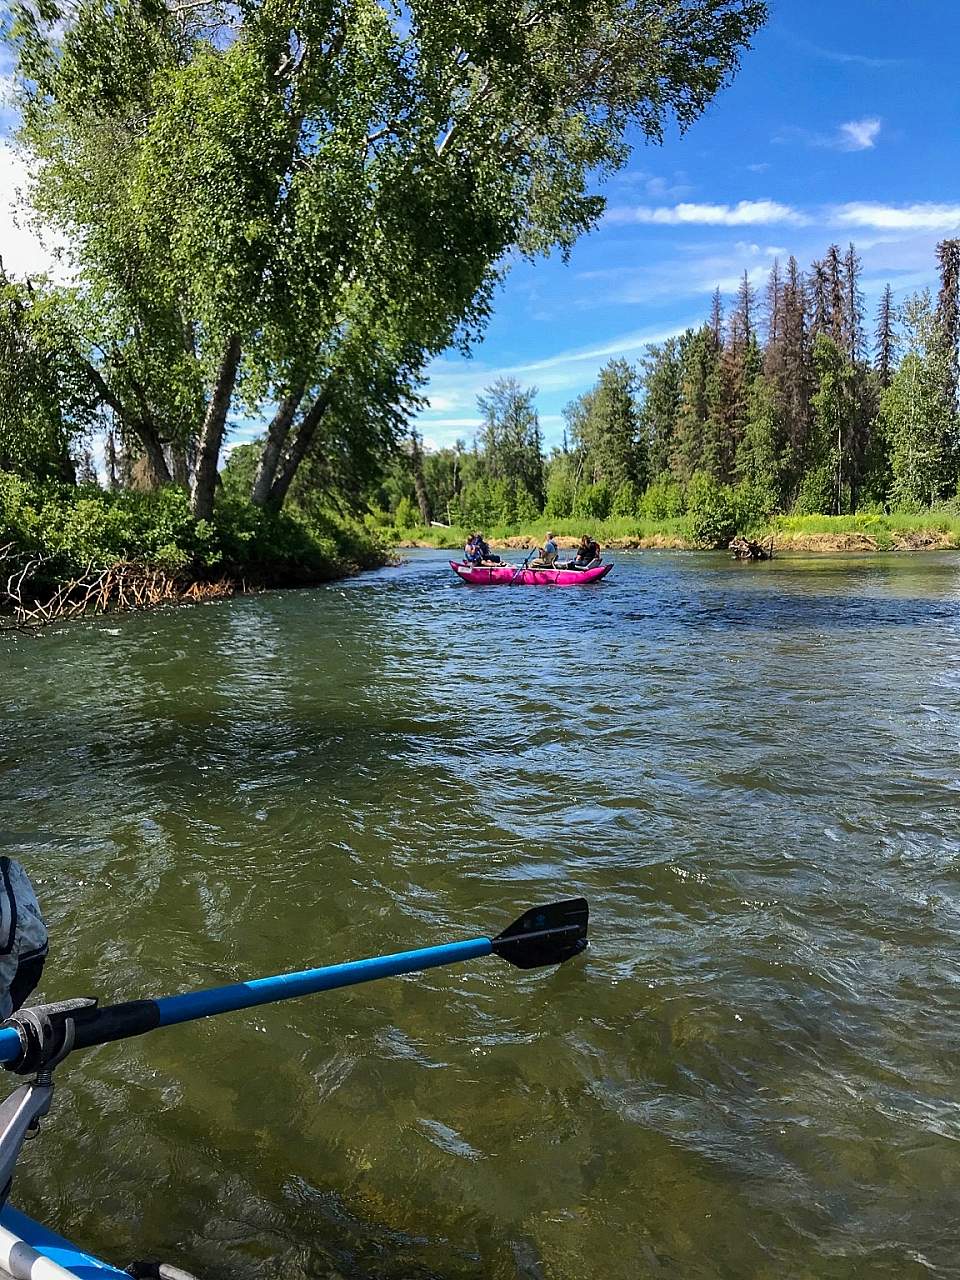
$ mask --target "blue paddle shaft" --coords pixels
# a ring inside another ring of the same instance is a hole
[[[298,972],[267,977],[210,989],[141,1002],[141,1008],[152,1005],[156,1011],[151,1020],[153,1026],[168,1026],[218,1014],[399,975],[484,957],[493,953],[493,943],[487,936],[462,941]],[[0,1063],[17,1061],[21,1057],[22,1041],[15,1027],[0,1028]],[[135,1034],[147,1028],[141,1027],[123,1034]]]
[[[166,1026],[227,1012],[413,972],[488,956],[492,953],[492,941],[484,936],[468,940],[293,973],[263,978],[211,989],[160,998],[155,1001],[160,1013],[159,1025]]]

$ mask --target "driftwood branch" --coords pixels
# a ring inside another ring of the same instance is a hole
[[[166,603],[192,603],[222,599],[247,590],[247,582],[223,576],[215,580],[201,581],[180,572],[172,572],[134,562],[119,562],[104,568],[91,567],[81,574],[50,587],[37,578],[37,573],[52,557],[20,552],[10,544],[0,547],[0,632],[36,633],[50,624],[83,616],[151,608]]]

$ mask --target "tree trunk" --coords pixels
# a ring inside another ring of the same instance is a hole
[[[141,443],[144,451],[143,459],[144,463],[143,477],[144,487],[155,490],[171,482],[171,476],[164,453],[163,446],[158,435],[152,426],[142,420],[136,420],[130,424]]]
[[[268,428],[267,437],[254,482],[251,496],[253,504],[262,507],[269,504],[273,487],[294,416],[302,400],[305,387],[302,381],[281,402]]]
[[[199,438],[197,462],[191,490],[191,509],[195,519],[208,519],[212,518],[218,465],[226,424],[226,419],[236,380],[241,352],[240,337],[232,334],[226,344]]]
[[[329,390],[325,390],[313,402],[301,421],[296,435],[279,470],[269,495],[268,505],[275,510],[280,510],[299,466],[306,454],[332,398]]]
[[[144,449],[146,473],[145,477],[148,487],[157,488],[170,482],[171,478],[159,436],[152,423],[145,417],[130,414],[106,382],[99,370],[89,362],[85,362],[86,372],[102,401],[111,408],[126,428],[137,436]]]

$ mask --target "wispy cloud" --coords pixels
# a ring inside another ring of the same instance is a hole
[[[439,427],[453,431],[467,429],[476,425],[475,410],[477,395],[499,377],[513,377],[526,384],[535,384],[544,395],[564,395],[576,392],[594,380],[597,368],[607,359],[619,357],[636,359],[648,346],[681,332],[694,320],[685,321],[669,328],[634,330],[612,336],[600,343],[565,350],[549,356],[523,363],[497,366],[475,361],[461,362],[452,357],[440,357],[430,366],[428,396],[431,402],[451,406],[454,411],[438,415],[427,410],[418,420],[424,431],[434,431]],[[542,421],[550,423],[548,414]]]
[[[859,201],[802,209],[770,200],[740,201],[736,204],[682,204],[656,207],[612,208],[606,216],[610,222],[668,226],[693,225],[732,227],[783,225],[801,227],[860,227],[883,231],[947,231],[960,229],[960,203],[915,202],[904,206],[871,201]]]
[[[839,124],[834,131],[827,133],[816,132],[797,126],[787,126],[779,130],[771,140],[774,144],[787,145],[797,143],[808,147],[846,152],[854,152],[873,149],[882,129],[882,120],[878,117],[864,117]]]
[[[612,223],[635,223],[657,225],[757,226],[783,224],[804,225],[805,217],[791,207],[770,199],[744,201],[735,204],[680,203],[670,206],[614,207],[607,211],[606,220]]]
[[[859,119],[840,124],[836,145],[840,150],[856,151],[872,149],[875,145],[881,130],[882,124],[881,119],[874,117]]]
[[[890,205],[872,202],[852,202],[833,207],[832,218],[840,226],[909,231],[947,231],[960,229],[960,204],[917,203],[905,206]]]
[[[611,180],[619,189],[630,188],[643,191],[648,198],[654,200],[679,200],[692,193],[694,189],[685,173],[677,171],[670,178],[638,169],[629,169],[615,175]]]
[[[850,66],[861,66],[872,69],[884,69],[907,65],[907,60],[903,59],[872,56],[858,52],[854,53],[826,48],[783,32],[792,44],[816,57],[836,64]]]

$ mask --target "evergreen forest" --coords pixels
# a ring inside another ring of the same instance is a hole
[[[865,313],[857,248],[833,245],[804,272],[794,257],[774,264],[761,291],[745,275],[729,307],[717,290],[703,325],[649,348],[638,366],[614,359],[600,370],[595,386],[566,407],[563,444],[546,455],[535,404],[537,390],[502,379],[478,400],[483,424],[473,442],[425,454],[416,436],[370,499],[382,518],[402,528],[439,522],[461,527],[523,527],[539,521],[596,521],[634,517],[653,522],[689,517],[695,540],[714,546],[762,524],[772,513],[839,516],[853,513],[955,511],[960,475],[960,419],[958,415],[960,239],[938,245],[939,290],[917,294],[896,305],[891,285],[883,290],[875,317]]]

